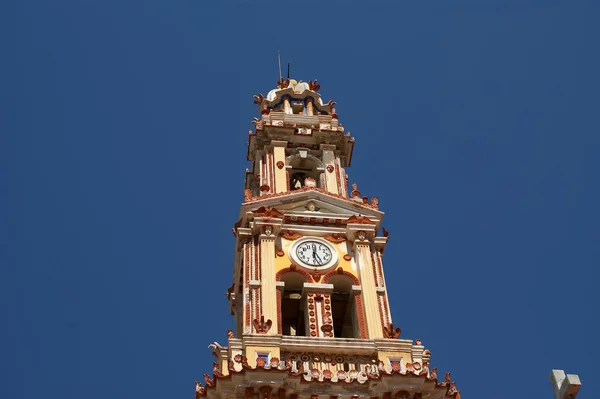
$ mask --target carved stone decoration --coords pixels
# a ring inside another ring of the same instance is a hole
[[[270,236],[272,235],[273,231],[273,226],[271,225],[267,225],[265,226],[263,231],[265,235]]]
[[[370,201],[370,205],[375,209],[379,209],[379,202],[378,197],[373,197]]]
[[[430,378],[433,379],[437,380],[437,368],[431,368],[430,371]]]
[[[310,201],[311,202],[307,203],[306,207],[305,207],[308,211],[313,212],[319,211],[320,208],[316,206],[316,204],[314,202]]]
[[[382,233],[384,237],[388,238],[389,237],[389,233],[383,226],[382,229]]]
[[[314,178],[310,177],[306,177],[304,181],[305,188],[306,187],[315,187],[317,186],[316,181]]]
[[[261,217],[279,218],[283,218],[284,215],[275,208],[267,207],[262,206],[256,210],[251,212],[254,214]]]
[[[220,369],[219,363],[217,362],[213,362],[213,377],[221,378],[225,375],[221,373],[219,367]]]
[[[205,386],[208,387],[214,387],[215,383],[214,379],[211,379],[209,375],[205,373],[206,374],[203,374],[205,382]]]
[[[254,104],[259,105],[264,101],[264,97],[261,93],[257,93],[259,94],[253,96],[254,100]]]
[[[336,103],[332,100],[329,100],[328,105],[330,108],[330,115],[331,115],[333,119],[338,119],[338,114],[337,116],[336,111],[334,107]]]
[[[253,320],[253,325],[255,329],[258,334],[266,334],[270,329],[272,325],[272,322],[269,318],[265,323],[264,316],[261,316],[260,320],[256,319]]]
[[[280,89],[284,89],[288,87],[290,83],[289,79],[285,79],[281,78],[279,79],[281,80],[277,81],[277,85],[279,88]]]
[[[286,253],[282,250],[278,250],[277,252],[276,250],[276,255],[279,257],[283,257],[285,254]]]
[[[328,235],[323,237],[325,239],[330,242],[338,244],[343,242],[346,241],[346,237],[337,233],[333,233],[332,235]]]
[[[275,357],[271,358],[271,359],[269,364],[271,368],[276,368],[278,367],[280,362],[279,358]]]
[[[347,261],[351,261],[352,260],[352,256],[348,255],[350,254],[345,254],[343,257],[343,259]]]
[[[309,89],[312,91],[316,92],[320,89],[320,85],[316,79],[312,81],[307,82],[309,83]]]
[[[259,187],[261,188],[259,188],[261,192],[266,192],[267,194],[270,190],[270,186],[265,184],[261,186]]]
[[[276,164],[276,165],[279,169],[283,169],[283,168],[285,165],[283,161],[278,161]]]
[[[375,222],[374,222],[367,217],[366,216],[358,215],[353,215],[344,222],[347,224],[375,224]]]
[[[355,182],[353,185],[352,183],[352,187],[351,196],[353,198],[360,198],[361,194],[359,190],[358,192],[357,184]]]
[[[314,270],[312,274],[311,275],[314,281],[314,282],[318,283],[320,280],[322,276],[318,271],[319,270]]]
[[[329,324],[328,324],[321,326],[321,331],[325,333],[329,333],[333,331],[333,326]]]
[[[228,329],[227,331],[228,339],[231,339],[235,337],[234,331],[232,329]]]
[[[445,381],[443,382],[450,383],[451,381],[451,373],[449,372],[448,371],[445,375]]]
[[[421,346],[422,345],[422,341],[420,339],[416,339],[415,341],[415,345]]]
[[[303,237],[303,235],[295,232],[296,231],[291,230],[287,230],[284,234],[282,231],[281,236],[284,238],[288,240],[295,240],[299,238]]]
[[[400,372],[401,370],[401,365],[400,361],[391,361],[392,373],[395,372]]]
[[[456,386],[455,382],[450,382],[449,385],[446,395],[449,396],[453,396],[456,398],[460,398],[460,394],[457,389]]]
[[[242,362],[241,360],[242,368],[244,369],[251,370],[252,368],[249,364],[247,358],[244,356],[242,356]]]
[[[266,365],[266,359],[263,357],[258,357],[257,356],[256,361],[257,368],[264,368]]]
[[[362,230],[357,233],[357,235],[358,239],[362,241],[364,241],[366,238],[366,232]]]
[[[384,337],[390,339],[395,339],[399,338],[401,333],[401,329],[398,327],[394,329],[393,325],[394,324],[390,323],[387,327],[383,327],[383,329]]]
[[[328,165],[326,168],[329,173],[333,173],[333,172],[335,169],[333,165]]]
[[[206,396],[207,395],[206,388],[201,386],[200,382],[198,381],[196,381],[196,399],[197,399],[202,396]]]

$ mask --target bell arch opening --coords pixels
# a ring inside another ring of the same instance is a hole
[[[350,277],[343,275],[335,275],[330,277],[327,282],[333,285],[333,291],[331,295],[334,337],[343,338],[360,338],[358,325],[357,310],[355,304],[354,296],[352,292],[352,287],[354,282]]]
[[[306,187],[323,187],[323,171],[322,162],[317,158],[310,156],[304,158],[296,155],[288,158],[288,165],[289,187],[291,191]]]
[[[307,279],[302,274],[295,272],[287,272],[281,276],[281,280],[284,284],[283,290],[281,294],[280,308],[281,322],[281,332],[283,335],[298,336],[306,336],[305,313],[302,292],[304,283]]]

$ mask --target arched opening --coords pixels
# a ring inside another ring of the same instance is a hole
[[[305,318],[302,294],[303,286],[306,279],[302,274],[295,272],[287,272],[281,276],[281,280],[284,284],[283,291],[281,297],[281,326],[283,335],[298,336],[306,336]]]
[[[303,187],[322,187],[323,185],[321,176],[322,172],[321,164],[315,157],[308,157],[304,158],[298,156],[291,158],[288,162],[289,184],[290,190],[296,190]]]
[[[354,298],[352,291],[353,280],[349,277],[344,275],[333,275],[326,281],[334,286],[331,296],[332,306],[332,313],[334,332],[334,337],[343,338],[360,338],[357,319],[357,312]]]

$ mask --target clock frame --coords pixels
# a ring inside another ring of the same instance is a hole
[[[310,236],[308,237],[303,237],[294,241],[290,247],[288,253],[290,258],[295,265],[308,269],[315,270],[324,270],[329,269],[337,265],[339,261],[339,255],[336,246],[324,239],[317,237]],[[331,252],[331,258],[326,262],[320,265],[311,265],[301,260],[297,253],[298,248],[307,243],[311,243],[311,242],[325,247]]]

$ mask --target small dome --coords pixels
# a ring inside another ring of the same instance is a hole
[[[301,93],[305,91],[306,90],[311,90],[309,89],[309,85],[307,82],[303,82],[301,81],[295,85],[294,86],[294,92],[297,93]]]

